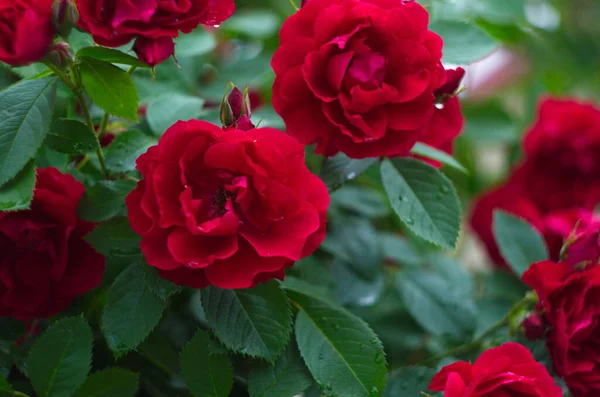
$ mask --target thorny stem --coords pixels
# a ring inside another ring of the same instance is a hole
[[[96,138],[98,146],[96,151],[102,172],[107,180],[109,177],[109,173],[106,167],[104,155],[100,145],[88,107],[80,87],[74,84],[66,73],[64,73],[61,69],[49,62],[45,63],[63,82],[72,92],[78,100],[83,113],[84,119],[88,127]]]
[[[419,363],[419,365],[429,365],[435,363],[444,358],[465,353],[481,348],[485,339],[492,335],[497,331],[510,324],[510,321],[517,313],[530,304],[535,301],[535,294],[527,294],[524,298],[515,304],[504,317],[494,324],[471,342],[453,348],[434,356],[427,358]]]

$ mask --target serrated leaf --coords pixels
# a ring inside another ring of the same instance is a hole
[[[132,130],[118,134],[114,140],[105,151],[106,168],[114,172],[125,172],[134,170],[136,166],[136,161],[139,156],[147,151],[148,148],[156,144],[156,140],[139,131]]]
[[[137,121],[138,101],[139,100],[137,91],[133,81],[128,73],[109,63],[90,58],[83,58],[79,66],[82,82],[86,92],[95,103],[101,108],[110,114],[130,120]]]
[[[144,68],[149,68],[150,66],[136,58],[132,56],[115,49],[97,46],[92,47],[88,47],[80,49],[76,54],[78,58],[93,58],[93,59],[110,63],[129,65]]]
[[[522,219],[500,210],[494,210],[494,216],[493,227],[494,235],[500,251],[502,255],[512,269],[519,277],[529,268],[531,264],[548,259],[549,255],[546,245],[542,237],[529,223]]]
[[[172,282],[159,276],[157,269],[148,265],[143,266],[144,271],[144,275],[145,281],[148,287],[156,296],[162,300],[166,300],[172,295],[180,291],[181,287],[172,283]]]
[[[331,267],[332,276],[336,282],[335,291],[337,302],[342,305],[366,306],[370,306],[374,305],[382,294],[384,289],[384,276],[383,272],[379,272],[373,279],[366,279],[360,276],[351,265],[336,257]]]
[[[27,363],[30,380],[38,396],[43,397],[70,397],[75,390],[84,382],[90,369],[92,352],[92,335],[90,327],[82,317],[73,317],[60,320],[51,326],[35,343],[31,349]]]
[[[251,397],[269,397],[296,396],[312,385],[313,381],[312,377],[305,365],[299,352],[295,341],[291,340],[284,352],[274,365],[266,363],[256,363],[250,371],[248,379],[248,390]]]
[[[483,58],[495,50],[498,46],[497,42],[484,31],[472,23],[446,20],[436,20],[429,25],[430,30],[440,35],[444,39],[443,61],[456,64],[468,64]]]
[[[88,126],[77,120],[67,119],[58,119],[53,122],[45,142],[50,148],[56,151],[69,154],[74,153],[83,153],[96,150],[99,146],[97,139]]]
[[[435,168],[418,160],[407,158],[399,158],[392,161],[386,159],[381,166],[381,175],[383,184],[393,209],[407,228],[420,237],[443,248],[450,249],[455,248],[460,230],[460,219],[461,209],[455,188],[447,177]]]
[[[131,228],[127,218],[115,218],[100,224],[92,231],[85,238],[96,250],[106,256],[113,256],[115,255],[130,256],[142,253],[139,246],[140,242],[140,238]]]
[[[201,299],[209,325],[223,344],[231,350],[254,357],[261,357],[272,362],[276,360],[288,342],[292,323],[291,312],[287,298],[276,282],[272,281],[250,289],[232,290],[226,290],[213,287],[208,287],[202,291]]]
[[[0,373],[0,392],[12,392],[13,388],[12,387],[6,379]]]
[[[14,211],[18,210],[29,209],[31,201],[33,197],[33,193],[36,181],[36,169],[33,161],[28,164],[11,180],[0,188],[0,211]]]
[[[404,367],[397,370],[389,377],[385,391],[384,397],[397,397],[410,396],[419,397],[428,392],[428,387],[433,377],[437,372],[434,368],[410,366],[412,367]]]
[[[181,373],[193,396],[198,397],[227,397],[231,391],[233,380],[233,372],[231,362],[227,355],[215,354],[210,354],[210,337],[205,331],[199,330],[193,338],[183,349],[180,358]]]
[[[329,190],[332,191],[339,189],[346,181],[354,179],[365,171],[375,163],[377,162],[377,159],[370,158],[364,159],[352,159],[341,153],[325,159],[323,166],[320,172],[320,176],[323,181]]]
[[[133,397],[137,394],[139,375],[133,372],[119,368],[108,368],[94,373],[88,377],[84,383],[73,395],[73,397]]]
[[[308,368],[316,380],[328,394],[344,396],[363,397],[375,397],[380,395],[384,388],[386,375],[386,360],[381,342],[376,335],[363,320],[342,309],[332,306],[326,302],[295,291],[289,290],[288,294],[300,311],[297,317],[295,327],[296,338],[300,352]]]
[[[48,77],[43,79],[25,80],[9,87],[5,90],[0,92],[0,186],[6,183],[18,173],[33,158],[45,139],[50,126],[56,95],[56,77]]]
[[[146,338],[159,322],[165,307],[165,302],[155,296],[146,284],[141,264],[133,263],[118,276],[108,292],[106,307],[102,319],[102,328],[109,346],[116,356],[121,356],[137,346]]]
[[[116,216],[123,212],[125,207],[125,197],[136,187],[136,182],[126,179],[113,181],[101,181],[87,190],[78,207],[78,216],[82,219],[92,222],[101,222],[107,220]]]
[[[417,142],[411,150],[411,153],[425,158],[437,161],[445,165],[467,174],[468,174],[468,170],[463,166],[453,157],[447,153],[433,147],[420,142]]]
[[[159,98],[150,104],[147,110],[147,122],[153,132],[158,135],[161,135],[176,122],[180,120],[188,120],[198,117],[201,113],[204,102],[201,98],[176,94],[169,94]]]
[[[352,186],[347,185],[343,187],[335,192],[331,195],[331,208],[340,207],[362,216],[369,218],[375,218],[384,217],[389,214],[389,206],[386,201],[385,195],[379,191],[362,187]]]
[[[450,282],[436,274],[423,271],[410,271],[397,274],[396,285],[408,311],[415,320],[426,330],[435,335],[448,334],[457,337],[464,337],[475,327],[475,308],[473,302],[460,291],[455,290]]]

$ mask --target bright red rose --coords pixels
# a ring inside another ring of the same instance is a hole
[[[600,202],[600,110],[591,104],[567,100],[545,99],[540,106],[538,119],[524,139],[524,148],[526,159],[523,169],[528,181],[526,194],[531,197],[543,212],[564,208],[577,207],[592,209]]]
[[[142,1],[120,0],[75,0],[77,5],[80,17],[78,24],[79,28],[92,34],[95,42],[108,47],[117,47],[126,44],[137,37],[141,42],[136,44],[136,49],[141,58],[151,64],[160,62],[172,54],[165,55],[165,50],[173,50],[172,39],[169,46],[167,38],[177,37],[180,31],[187,34],[202,24],[213,25],[220,23],[232,15],[234,8],[234,0],[146,0]]]
[[[596,397],[600,395],[600,339],[600,266],[589,266],[580,272],[565,262],[557,263],[549,261],[544,261],[532,265],[523,275],[523,281],[537,292],[545,321],[549,326],[547,341],[547,347],[551,355],[555,372],[564,379],[573,397]]]
[[[273,105],[285,122],[288,133],[304,144],[317,144],[315,151],[329,157],[341,151],[352,158],[375,157],[385,155],[408,155],[414,144],[422,139],[435,110],[434,91],[446,82],[446,73],[440,62],[443,42],[439,36],[428,30],[428,13],[420,4],[396,0],[311,0],[283,24],[280,34],[281,45],[274,55],[272,65],[276,75],[273,91]]]
[[[126,199],[131,226],[142,238],[141,247],[149,264],[159,269],[160,275],[178,284],[202,289],[209,284],[222,288],[247,288],[275,277],[283,278],[285,268],[292,266],[295,261],[313,253],[324,239],[329,196],[326,188],[319,178],[309,172],[304,162],[304,147],[282,132],[268,127],[244,131],[232,129],[225,130],[204,121],[193,120],[186,122],[178,122],[166,131],[157,146],[152,147],[137,160],[137,167],[144,178]]]
[[[54,168],[37,169],[37,182],[30,210],[11,212],[0,212],[0,304],[0,316],[11,316],[20,320],[49,317],[54,315],[67,308],[74,298],[96,287],[101,281],[105,265],[104,257],[95,251],[83,238],[94,226],[77,218],[77,206],[84,193],[84,187],[71,176],[62,174]]]
[[[433,391],[444,391],[444,397],[563,397],[562,389],[556,385],[545,366],[535,360],[527,348],[517,343],[510,342],[483,352],[474,364],[463,361],[459,361],[444,367],[432,379],[429,389]]]
[[[0,60],[13,66],[23,66],[42,60],[46,55],[53,40],[54,30],[52,22],[52,8],[53,0],[0,0]]]

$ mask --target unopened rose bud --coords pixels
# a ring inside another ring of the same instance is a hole
[[[54,44],[50,47],[49,56],[48,54],[49,59],[53,64],[61,67],[69,64],[74,60],[74,55],[72,49],[68,43],[64,42],[59,42]]]
[[[67,38],[69,35],[72,29],[77,23],[79,15],[76,5],[70,0],[55,0],[53,6],[53,24],[56,30],[62,37]]]
[[[236,128],[242,130],[248,130],[256,127],[254,125],[250,120],[251,114],[250,98],[247,89],[243,92],[236,87],[234,87],[226,99],[222,101],[220,115],[221,113],[221,120],[225,128]]]
[[[163,62],[173,55],[175,50],[175,46],[172,37],[162,37],[155,39],[150,39],[142,37],[138,37],[135,42],[133,49],[140,60],[153,67]]]
[[[522,324],[525,338],[529,340],[537,340],[543,338],[546,330],[546,326],[544,320],[540,314],[536,313],[532,313],[527,317],[526,317]]]

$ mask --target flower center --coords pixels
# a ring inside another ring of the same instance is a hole
[[[351,62],[346,75],[346,86],[349,87],[357,85],[360,85],[364,88],[376,88],[380,86],[386,77],[386,61],[383,56],[373,51],[368,51],[354,56]]]
[[[223,187],[219,187],[214,195],[210,213],[211,218],[221,217],[228,211],[225,207],[229,196],[227,191]]]

